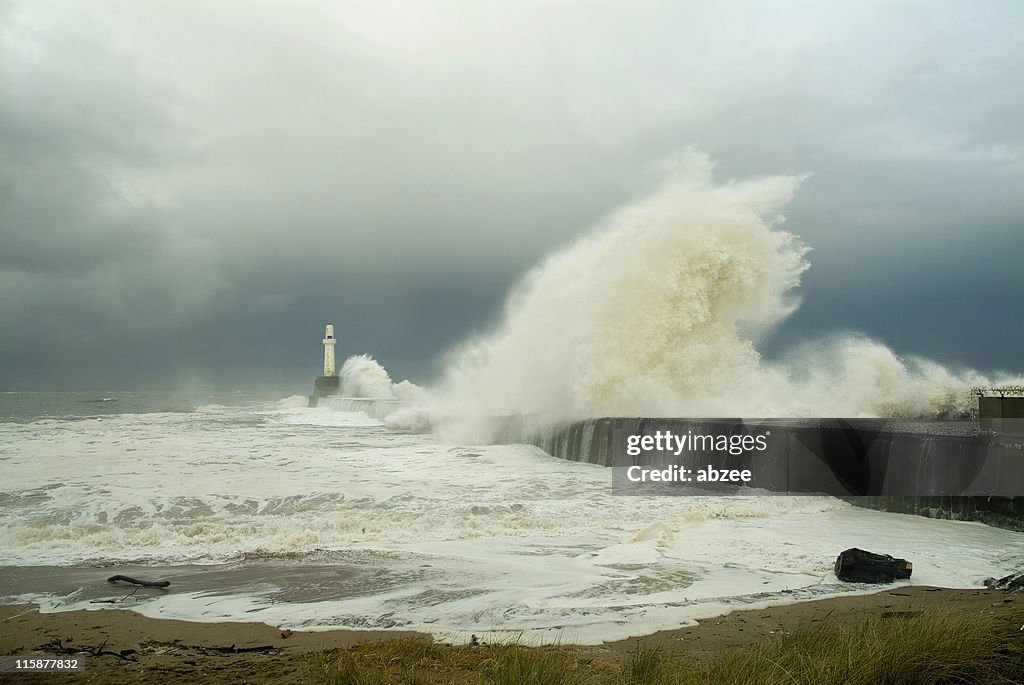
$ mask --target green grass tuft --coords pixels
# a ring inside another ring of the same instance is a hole
[[[906,619],[873,617],[847,628],[835,623],[798,630],[793,635],[753,647],[728,653],[715,660],[706,671],[704,683],[731,683],[758,682],[767,685],[805,683],[820,685],[932,685],[949,683],[980,684],[1018,682],[1017,678],[1024,674],[1020,640],[1006,633],[1006,626],[988,618],[930,614]]]
[[[487,666],[483,681],[487,685],[585,685],[591,682],[578,660],[570,651],[566,652],[554,647],[530,647],[517,644],[486,648],[494,654]]]
[[[874,617],[849,625],[836,622],[819,623],[748,647],[734,649],[703,661],[688,652],[665,649],[635,650],[622,659],[599,649],[558,645],[541,647],[507,644],[453,647],[407,638],[317,654],[307,660],[313,682],[329,685],[640,685],[922,685],[1005,685],[1024,682],[1024,634],[1006,620],[989,615],[928,613],[910,617]]]

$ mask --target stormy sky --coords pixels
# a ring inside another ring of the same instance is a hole
[[[508,289],[537,261],[652,185],[657,161],[691,145],[717,159],[719,178],[813,171],[789,209],[787,228],[813,247],[799,311],[768,341],[767,354],[837,331],[859,331],[898,351],[983,370],[1024,371],[1024,7],[1018,2],[433,2],[185,2],[0,0],[0,389],[143,389],[198,384],[304,392],[318,371],[324,321],[338,325],[339,356],[370,351],[398,378],[430,382],[446,349],[495,322]]]

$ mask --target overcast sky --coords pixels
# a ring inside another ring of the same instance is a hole
[[[804,304],[766,349],[769,354],[836,331],[860,331],[906,353],[986,370],[1024,371],[1024,6],[1019,2],[480,2],[185,2],[0,0],[0,389],[165,388],[194,383],[306,391],[319,368],[323,322],[337,324],[340,356],[369,351],[397,377],[428,383],[437,373],[439,356],[468,335],[494,323],[507,290],[537,261],[652,185],[654,163],[676,150],[694,145],[717,160],[720,178],[813,171],[789,209],[787,227],[814,249],[801,292]]]

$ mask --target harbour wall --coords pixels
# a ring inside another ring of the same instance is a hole
[[[980,430],[975,422],[868,420],[772,420],[605,418],[550,425],[528,416],[513,416],[496,419],[492,427],[495,442],[533,444],[554,457],[612,467],[643,462],[644,456],[624,462],[625,448],[624,435],[652,435],[660,430],[680,434],[748,434],[771,431],[766,451],[726,456],[724,465],[731,469],[749,469],[761,491],[795,494],[830,493],[858,506],[886,511],[957,520],[970,520],[1016,530],[1024,530],[1024,485],[1024,437]]]
[[[320,397],[316,406],[325,407],[333,411],[344,412],[362,412],[370,418],[382,421],[398,409],[408,405],[408,403],[397,399],[384,399],[352,398],[333,395]]]
[[[556,458],[613,467],[622,460],[625,449],[623,434],[651,434],[657,431],[703,434],[772,431],[767,452],[726,457],[728,468],[750,469],[758,486],[776,493],[828,493],[865,508],[946,519],[975,521],[1024,532],[1024,487],[1015,490],[1014,483],[1024,483],[1024,437],[983,430],[974,422],[863,420],[783,420],[602,418],[554,425],[525,414],[492,419],[488,431],[494,444],[533,444]],[[320,405],[335,411],[359,411],[382,421],[406,402],[333,396],[320,397]],[[998,495],[951,494],[951,483],[967,493],[987,488]],[[844,473],[843,463],[867,464],[867,469]]]

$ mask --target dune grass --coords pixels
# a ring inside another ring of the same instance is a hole
[[[909,619],[887,619],[874,617],[850,627],[828,626],[822,629],[803,629],[789,638],[724,655],[711,665],[703,682],[712,683],[758,682],[766,685],[799,682],[841,685],[922,685],[962,683],[1015,683],[1024,678],[1024,655],[1021,638],[1010,633],[1006,623],[984,618],[933,614]]]
[[[470,646],[444,646],[422,639],[406,638],[309,656],[311,681],[322,685],[433,685],[443,683],[458,685],[731,685],[754,683],[762,685],[998,685],[1024,682],[1024,634],[1005,620],[986,615],[928,613],[917,616],[890,618],[874,617],[849,625],[828,621],[799,629],[791,634],[710,657],[663,649],[637,650],[622,656],[590,648],[560,645],[532,647],[517,643]]]

